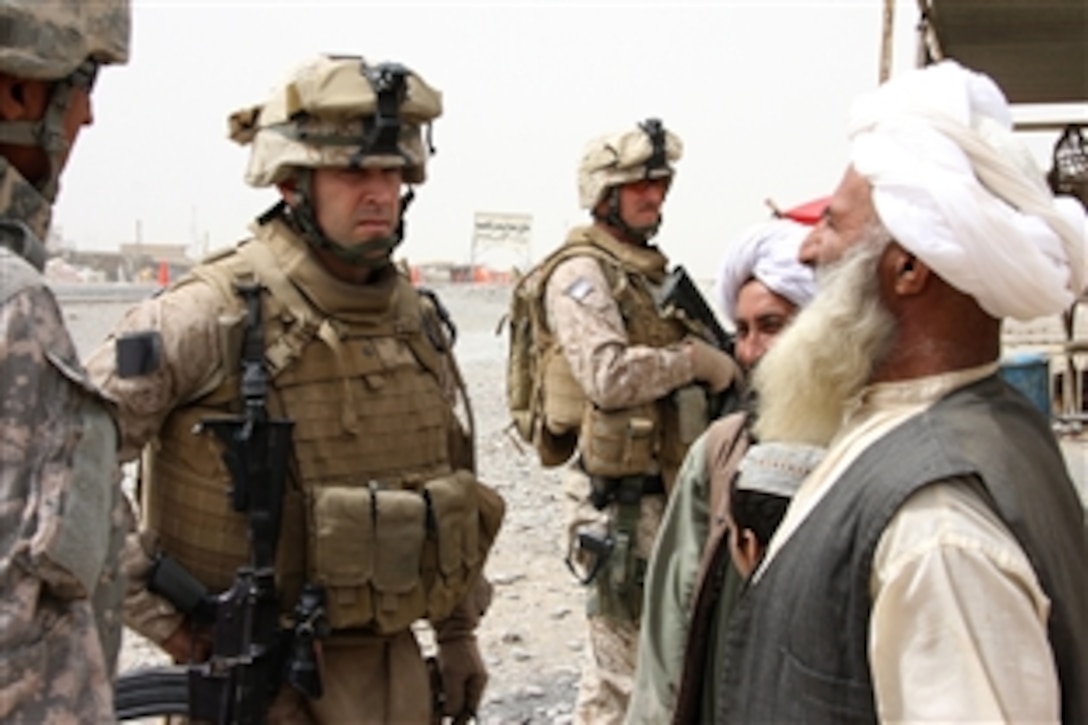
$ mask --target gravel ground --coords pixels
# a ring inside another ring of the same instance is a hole
[[[480,628],[480,645],[491,675],[479,721],[486,724],[570,722],[585,642],[582,592],[562,563],[561,536],[563,518],[559,472],[542,470],[529,449],[521,450],[509,431],[504,395],[505,373],[505,339],[494,332],[506,308],[510,288],[443,285],[437,289],[459,328],[457,351],[473,404],[481,478],[498,489],[507,501],[507,516],[485,571],[496,588],[492,607]],[[85,355],[100,342],[132,302],[62,298],[62,308],[78,349]],[[159,650],[127,631],[121,670],[163,662]]]

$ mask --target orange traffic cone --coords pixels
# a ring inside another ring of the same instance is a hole
[[[158,276],[158,282],[160,286],[165,287],[169,285],[170,272],[168,263],[164,261],[159,263]]]

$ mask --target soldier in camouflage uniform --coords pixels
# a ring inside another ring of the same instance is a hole
[[[635,664],[644,571],[671,484],[686,448],[707,425],[707,389],[718,393],[732,384],[739,371],[731,358],[689,332],[682,320],[667,318],[654,307],[653,294],[664,280],[668,259],[650,242],[661,222],[661,209],[682,149],[680,140],[653,118],[631,130],[596,139],[588,145],[579,169],[580,202],[593,216],[593,225],[572,229],[565,244],[537,267],[546,277],[544,292],[547,326],[552,336],[541,364],[545,430],[558,441],[576,434],[578,455],[565,481],[569,562],[591,587],[588,605],[590,643],[579,689],[576,718],[579,723],[621,723],[630,697]]]
[[[98,723],[112,720],[112,682],[121,635],[120,608],[123,585],[117,561],[128,512],[116,476],[117,435],[108,404],[89,382],[55,301],[41,274],[47,256],[43,245],[61,172],[81,126],[91,123],[90,92],[99,65],[126,61],[129,30],[128,0],[67,1],[0,0],[0,253],[0,468],[0,583],[0,721],[11,723],[78,722]]]
[[[285,685],[271,706],[269,722],[364,723],[426,723],[443,713],[466,720],[475,713],[488,677],[473,634],[489,593],[480,573],[503,516],[503,499],[475,478],[471,420],[453,354],[449,325],[436,298],[424,296],[390,260],[403,235],[403,212],[413,193],[402,186],[423,183],[432,122],[441,112],[441,95],[401,64],[370,64],[356,56],[321,56],[301,64],[264,104],[232,115],[231,138],[252,148],[246,180],[255,187],[275,186],[280,200],[252,224],[253,237],[208,259],[165,292],[131,310],[108,341],[88,359],[91,376],[119,400],[123,459],[144,454],[141,471],[143,521],[126,563],[132,582],[125,621],[182,661],[208,658],[210,628],[187,617],[146,587],[164,555],[176,560],[213,592],[224,590],[248,558],[247,519],[229,507],[230,476],[220,457],[222,446],[212,434],[193,432],[198,422],[239,410],[243,336],[248,335],[242,291],[259,287],[269,414],[294,421],[275,571],[283,616],[289,620],[303,583],[320,586],[326,594],[329,635],[319,641],[323,695],[312,699]],[[119,377],[113,341],[127,332],[155,329],[161,337],[161,366],[148,376]],[[411,625],[424,618],[435,626],[442,691],[434,688]]]

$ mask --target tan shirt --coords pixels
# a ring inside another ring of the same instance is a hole
[[[869,635],[869,649],[875,699],[882,722],[976,721],[1055,722],[1059,718],[1060,696],[1056,671],[1047,635],[1047,621],[1050,605],[1025,554],[1013,535],[965,478],[930,485],[910,497],[887,525],[875,552],[870,583],[873,604]],[[912,381],[874,385],[864,390],[822,463],[799,489],[755,576],[759,577],[784,544],[845,471],[870,445],[950,392],[995,373],[996,363]]]
[[[592,402],[605,409],[619,409],[653,401],[693,381],[691,358],[680,345],[658,348],[641,345],[630,345],[620,312],[599,263],[589,256],[569,258],[557,266],[548,280],[545,292],[545,307],[549,327],[555,335],[571,368],[572,374]]]

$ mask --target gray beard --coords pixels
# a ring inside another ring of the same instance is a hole
[[[876,366],[890,350],[896,334],[896,322],[879,297],[877,265],[890,238],[881,227],[873,227],[835,264],[819,272],[820,290],[813,302],[798,315],[761,360],[754,373],[754,385],[759,399],[756,432],[760,440],[827,446],[842,424],[847,408],[869,381]]]

